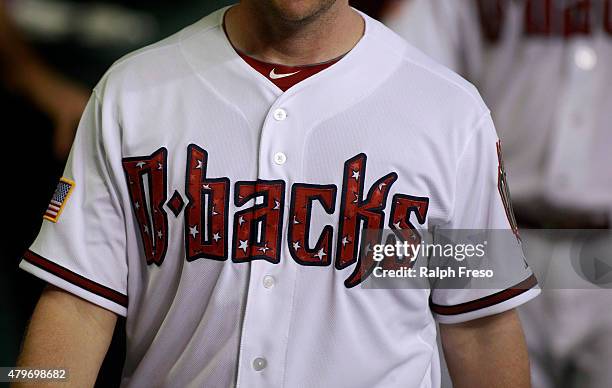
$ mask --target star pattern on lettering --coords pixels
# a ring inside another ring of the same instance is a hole
[[[301,248],[300,242],[298,241],[296,241],[292,243],[293,248],[296,252],[297,251]]]
[[[202,188],[206,190],[211,190],[211,188],[209,184],[204,184],[203,183]]]
[[[221,237],[219,233],[217,231],[216,233],[214,233],[212,238],[215,242],[219,242],[218,241]]]
[[[258,250],[264,254],[266,254],[268,250],[270,250],[269,246],[268,248],[268,243],[266,242],[263,247],[259,247]]]
[[[279,201],[275,199],[274,201],[275,205],[273,209],[274,210],[279,210],[280,208],[280,203]]]
[[[149,229],[147,225],[145,225],[144,227],[144,231],[147,235],[149,233]]]
[[[350,240],[348,235],[345,235],[342,240],[341,242],[343,246],[344,246],[352,241]]]
[[[193,236],[191,237],[194,238],[194,240],[199,233],[198,229],[198,225],[193,225],[195,226],[190,226],[189,229],[190,229],[189,234]]]
[[[140,209],[140,205],[139,202],[135,202],[135,205],[134,205],[137,210]]]
[[[158,238],[161,239],[163,238],[163,234],[161,230],[159,230],[157,234]]]
[[[247,221],[245,221],[243,216],[240,216],[238,220],[239,225],[241,226]]]
[[[195,169],[202,169],[203,167],[203,161],[198,159],[196,161],[196,165]]]
[[[360,173],[359,170],[353,170],[352,172],[352,176],[350,176],[356,180],[359,180]]]
[[[241,249],[246,253],[248,249],[248,240],[239,240],[239,248],[237,249]]]
[[[146,163],[142,161],[141,161],[137,163],[136,166],[141,169],[146,165]]]
[[[163,170],[163,165],[159,162],[158,161],[158,165],[157,169],[159,170]]]
[[[378,185],[378,190],[381,191],[383,190],[383,187],[387,185],[386,183],[382,182]]]
[[[317,257],[320,260],[322,260],[325,255],[326,257],[326,254],[323,248],[322,248],[317,252],[318,253],[313,256]]]

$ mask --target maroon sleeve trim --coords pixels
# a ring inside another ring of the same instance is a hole
[[[50,273],[61,278],[66,281],[75,285],[85,290],[95,294],[127,308],[128,304],[128,296],[118,292],[86,278],[39,255],[29,250],[24,253],[23,257],[25,261]]]
[[[461,304],[448,306],[435,304],[430,299],[430,307],[433,312],[440,315],[456,315],[470,312],[493,306],[520,295],[537,285],[537,281],[534,275],[531,276],[519,283],[507,289],[479,299]]]

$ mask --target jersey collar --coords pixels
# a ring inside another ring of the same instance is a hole
[[[374,92],[400,65],[406,49],[404,41],[377,21],[358,11],[365,21],[364,35],[350,52],[332,66],[306,79],[284,92],[245,62],[235,50],[223,30],[223,18],[229,7],[225,7],[206,17],[183,31],[180,38],[181,50],[184,56],[201,79],[215,89],[222,98],[231,99],[230,103],[238,109],[249,110],[253,100],[263,98],[274,104],[288,103],[299,104],[301,113],[307,121],[323,120],[349,107]]]

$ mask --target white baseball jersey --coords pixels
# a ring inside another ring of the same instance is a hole
[[[610,83],[612,69],[612,0],[407,0],[398,13],[390,17],[387,24],[403,37],[441,62],[462,74],[477,85],[491,109],[503,143],[508,173],[511,178],[512,198],[521,204],[541,198],[558,206],[578,210],[612,212],[612,169],[603,167],[611,164],[612,132],[609,127],[612,120]]]
[[[84,115],[63,177],[45,216],[41,232],[20,267],[49,282],[127,318],[127,357],[123,373],[123,386],[198,387],[434,387],[440,385],[435,318],[444,323],[462,322],[513,308],[538,294],[531,271],[525,267],[519,245],[507,264],[516,269],[505,290],[368,289],[361,286],[372,269],[359,258],[359,232],[365,228],[511,228],[501,193],[497,138],[491,117],[476,90],[457,75],[431,61],[381,24],[363,15],[367,25],[361,41],[341,61],[283,92],[239,57],[224,34],[222,9],[167,39],[116,62],[97,86]]]

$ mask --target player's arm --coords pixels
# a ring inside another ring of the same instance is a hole
[[[99,370],[110,343],[116,322],[116,315],[109,311],[53,286],[48,286],[44,291],[34,311],[25,339],[23,349],[18,361],[18,367],[45,368],[68,368],[68,382],[63,386],[78,387],[90,387],[94,385]],[[28,387],[27,383],[15,387]],[[34,386],[41,387],[40,381]],[[58,383],[51,383],[53,387]]]
[[[477,388],[481,387],[494,388],[510,387],[517,388],[530,388],[529,360],[521,325],[517,312],[513,309],[505,312],[458,324],[440,324],[440,333],[445,356],[454,388]]]

